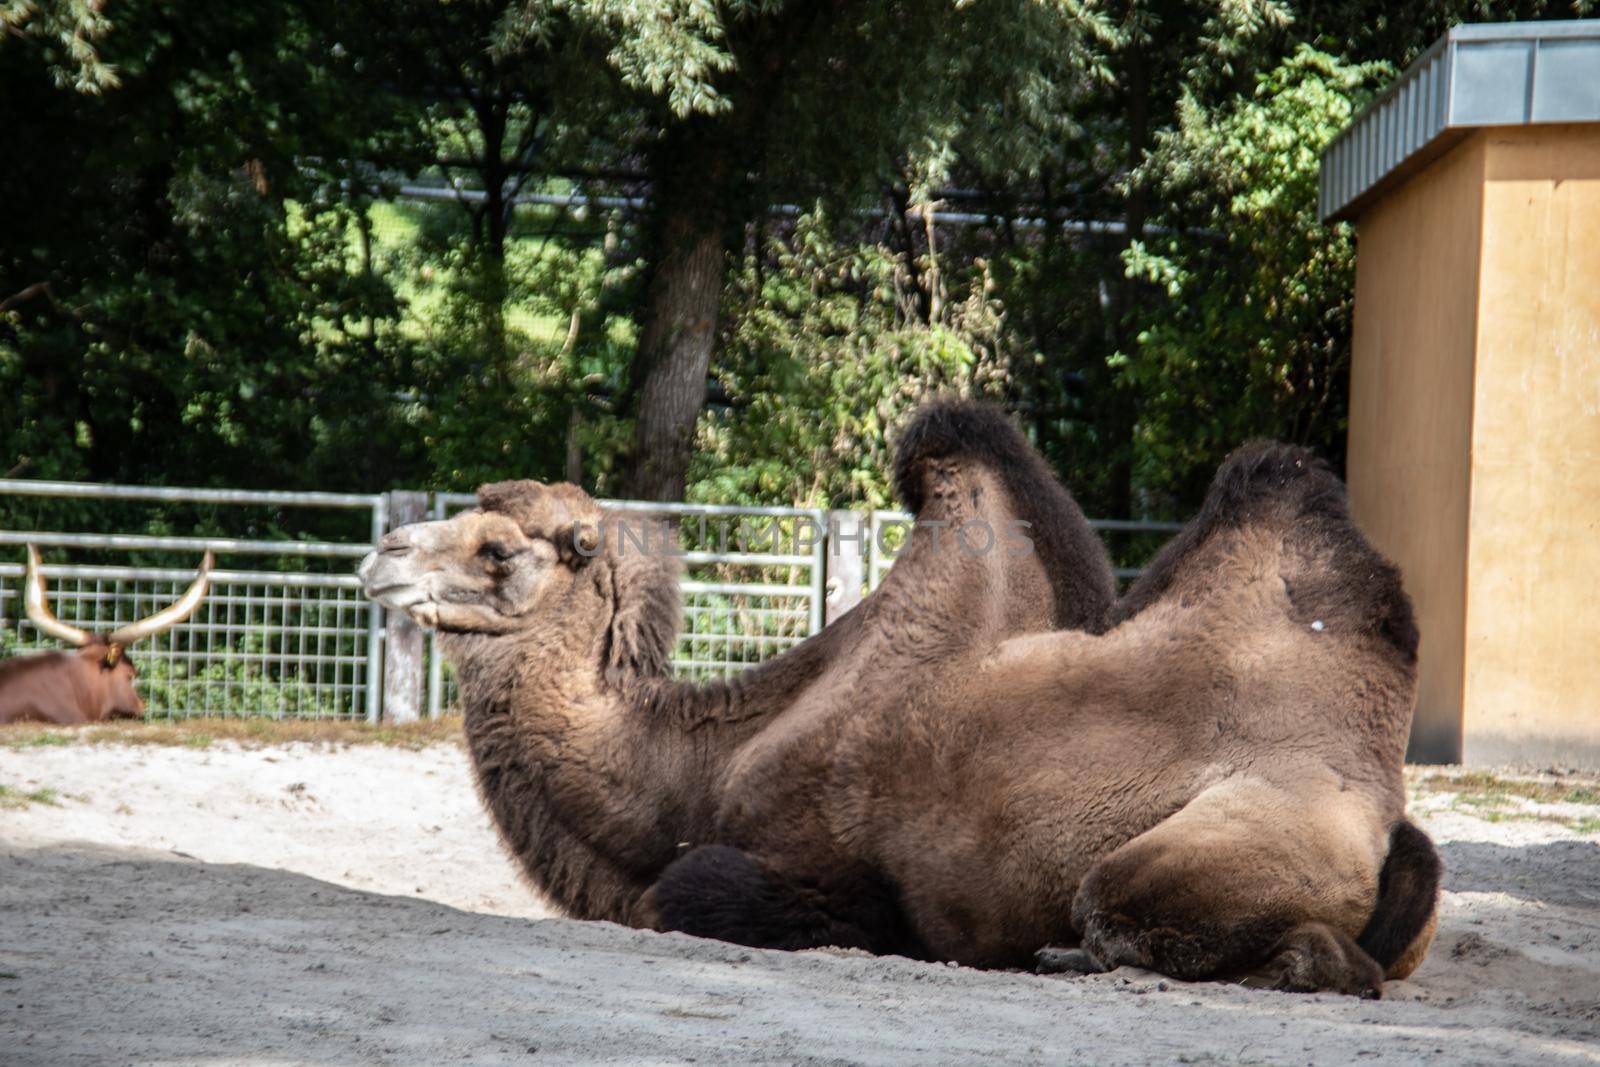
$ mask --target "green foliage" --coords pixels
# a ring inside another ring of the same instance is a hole
[[[60,807],[59,799],[60,795],[54,789],[42,788],[30,791],[0,784],[0,810],[23,810],[34,804],[55,807]]]
[[[212,660],[196,671],[189,663],[153,656],[141,658],[138,691],[148,707],[160,710],[162,717],[183,718],[245,715],[275,718],[334,718],[364,715],[365,708],[354,706],[352,690],[336,691],[334,687],[304,675],[298,665],[284,668],[268,655],[267,639],[259,634],[247,634],[229,658]],[[316,667],[305,667],[305,673],[315,672]]]
[[[1125,256],[1129,273],[1159,285],[1170,299],[1143,326],[1134,349],[1122,358],[1122,383],[1140,397],[1137,480],[1148,492],[1192,500],[1222,455],[1253,436],[1273,436],[1310,445],[1323,455],[1339,459],[1344,431],[1354,272],[1353,230],[1346,224],[1322,224],[1316,214],[1318,152],[1351,119],[1359,103],[1393,72],[1383,63],[1350,64],[1304,45],[1279,67],[1258,77],[1256,91],[1220,110],[1205,109],[1190,95],[1183,99],[1176,128],[1161,135],[1141,174],[1179,211],[1207,228],[1165,239],[1133,243]]]
[[[397,442],[342,425],[341,412],[372,409],[394,383],[371,366],[372,344],[349,328],[357,312],[367,323],[394,315],[392,293],[348,270],[345,232],[354,217],[341,191],[342,164],[307,168],[305,160],[347,158],[365,107],[336,99],[345,61],[320,43],[294,3],[194,8],[148,2],[126,5],[98,44],[98,59],[117,70],[121,88],[92,96],[60,88],[61,61],[52,48],[12,43],[0,71],[8,137],[28,163],[0,174],[0,195],[16,206],[0,250],[0,413],[11,474],[105,480],[185,482],[259,484],[264,471],[278,484],[342,487],[352,482],[352,448],[376,461],[395,453]],[[379,138],[360,142],[376,152]]]
[[[40,50],[48,59],[57,86],[87,93],[96,93],[120,84],[116,68],[102,61],[97,48],[99,39],[109,31],[111,24],[104,12],[104,4],[95,0],[19,0],[4,0],[0,5],[0,49],[19,50],[22,41]],[[0,50],[0,57],[9,53]]]
[[[988,297],[981,272],[957,303],[944,302],[935,322],[925,322],[913,310],[912,275],[918,266],[877,246],[836,244],[818,216],[803,218],[792,236],[772,239],[764,255],[748,257],[727,295],[729,327],[717,368],[724,390],[743,402],[706,417],[695,467],[694,497],[710,501],[785,501],[817,506],[892,506],[886,437],[921,399],[934,394],[979,395],[996,392],[1005,379],[1005,355],[999,350],[1001,310]]]
[[[718,399],[702,418],[689,492],[697,499],[885,505],[888,434],[918,398],[936,391],[996,396],[1012,408],[1094,515],[1185,514],[1221,455],[1252,434],[1303,440],[1336,462],[1342,454],[1352,252],[1348,230],[1314,219],[1315,153],[1367,93],[1456,20],[1583,15],[1593,0],[1300,3],[1296,0],[901,0],[851,4],[786,0],[414,0],[219,5],[182,0],[0,0],[0,106],[13,165],[0,172],[0,194],[12,208],[0,236],[0,473],[21,477],[320,489],[455,488],[505,476],[563,477],[574,459],[591,488],[614,492],[627,465],[641,306],[664,251],[654,210],[663,184],[702,188],[733,250],[713,371]],[[7,503],[0,524],[302,535],[335,517],[151,508],[133,520],[110,505]],[[978,189],[984,202],[1045,224],[924,231],[918,214],[945,185]],[[376,174],[459,179],[498,198],[400,205]],[[646,202],[579,215],[507,204],[516,192],[576,193],[580,185]],[[794,202],[827,208],[795,225],[767,207]],[[1067,219],[1119,222],[1125,231],[1087,236]]]

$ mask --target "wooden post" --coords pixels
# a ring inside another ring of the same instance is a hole
[[[426,689],[426,663],[424,633],[403,612],[389,611],[387,617],[383,688],[382,720],[393,723],[415,722],[422,718]],[[426,518],[427,496],[422,492],[395,491],[388,494],[388,523],[391,530]]]
[[[862,598],[867,539],[870,534],[865,514],[847,510],[836,510],[829,513],[829,528],[827,532],[826,569],[825,623],[831,623],[852,609]]]

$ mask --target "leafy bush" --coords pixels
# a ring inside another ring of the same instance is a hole
[[[1007,378],[1007,357],[1001,338],[1001,309],[988,293],[982,268],[949,299],[941,299],[931,322],[917,312],[912,294],[915,271],[928,272],[927,262],[910,262],[880,246],[836,242],[821,216],[804,217],[791,235],[771,239],[763,256],[748,256],[732,280],[726,298],[728,323],[716,369],[719,382],[737,404],[710,411],[702,420],[698,454],[691,470],[693,498],[710,501],[803,503],[808,506],[892,506],[888,438],[909,411],[931,394],[986,395],[997,391]]]
[[[1162,286],[1170,299],[1147,317],[1135,348],[1120,357],[1123,384],[1139,396],[1136,481],[1153,494],[1193,501],[1225,453],[1254,436],[1272,436],[1309,445],[1334,462],[1343,461],[1355,257],[1353,228],[1347,223],[1322,223],[1316,209],[1319,152],[1392,71],[1383,63],[1352,64],[1306,46],[1258,81],[1254,93],[1213,112],[1185,97],[1176,128],[1161,135],[1144,171],[1170,199],[1173,212],[1201,218],[1208,229],[1132,246],[1125,255],[1128,272]]]

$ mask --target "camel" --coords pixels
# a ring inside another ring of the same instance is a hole
[[[896,465],[897,488],[918,519],[910,547],[872,597],[808,642],[723,684],[693,685],[665,676],[679,615],[673,557],[628,552],[610,517],[576,486],[510,481],[480,488],[478,509],[391,532],[359,569],[368,595],[434,629],[459,672],[467,735],[481,793],[507,844],[537,887],[567,914],[781,949],[836,945],[986,967],[1027,967],[1041,948],[1076,946],[1094,970],[1133,963],[1184,979],[1242,975],[1284,989],[1380,994],[1384,978],[1410,974],[1431,940],[1439,866],[1426,836],[1405,820],[1401,761],[1414,696],[1416,633],[1397,572],[1369,547],[1349,519],[1342,485],[1301,449],[1254,445],[1224,463],[1203,510],[1120,602],[1103,595],[1104,549],[1040,525],[1037,555],[961,551],[920,533],[982,521],[997,529],[1050,501],[1059,518],[1061,489],[1015,430],[983,408],[945,404],[920,415],[903,436]]]

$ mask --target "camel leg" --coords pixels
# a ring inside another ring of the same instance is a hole
[[[860,948],[871,952],[916,955],[914,940],[890,887],[881,879],[866,873],[831,876],[825,880],[783,874],[750,854],[729,846],[698,847],[671,863],[645,896],[653,927],[755,947],[791,950],[829,946]]]
[[[1173,816],[1099,860],[1080,883],[1071,916],[1089,956],[1108,969],[1128,963],[1187,979],[1249,974],[1277,988],[1302,991],[1321,989],[1375,996],[1381,991],[1383,970],[1353,939],[1373,910],[1387,840],[1374,812],[1329,775],[1311,770],[1284,789],[1257,779],[1236,777],[1210,787]]]
[[[1307,921],[1290,929],[1269,952],[1267,962],[1244,978],[1245,984],[1293,992],[1332,991],[1375,999],[1380,996],[1384,977],[1382,968],[1343,930],[1325,923]]]

